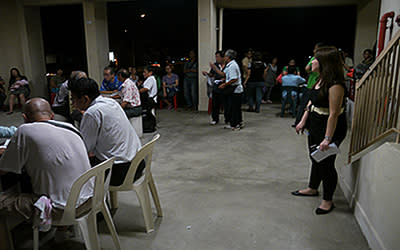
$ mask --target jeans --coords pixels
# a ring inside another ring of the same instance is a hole
[[[286,104],[289,103],[291,104],[292,112],[292,116],[295,117],[296,115],[297,94],[297,88],[295,87],[282,87],[282,101],[281,116],[283,116],[285,111]]]
[[[195,109],[198,105],[198,85],[197,78],[185,78],[184,81],[184,95],[186,103],[189,107],[194,107]]]
[[[230,123],[231,127],[237,127],[242,121],[242,114],[241,110],[242,98],[242,93],[233,93],[231,97],[231,118]]]
[[[252,109],[254,108],[254,102],[255,104],[255,108],[256,112],[259,112],[260,111],[261,101],[262,100],[264,83],[262,82],[248,82],[248,88],[247,92],[248,102],[249,108]]]

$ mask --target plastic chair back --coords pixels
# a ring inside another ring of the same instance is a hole
[[[120,191],[124,190],[129,191],[127,190],[132,190],[132,186],[137,169],[142,160],[145,160],[145,164],[146,164],[144,171],[145,178],[148,178],[150,172],[152,160],[152,156],[155,143],[160,137],[160,135],[158,134],[154,136],[152,140],[143,146],[136,154],[134,158],[131,163],[130,167],[127,173],[124,181],[117,189]],[[112,185],[111,190],[116,189]]]
[[[54,224],[64,225],[74,224],[76,217],[76,204],[78,199],[81,192],[82,187],[90,180],[94,178],[94,184],[92,200],[92,210],[96,211],[100,210],[103,203],[105,199],[105,192],[108,191],[110,180],[112,167],[115,159],[111,157],[111,159],[105,161],[92,168],[85,173],[76,180],[71,188],[69,197],[66,206],[65,206],[63,215],[60,221]]]

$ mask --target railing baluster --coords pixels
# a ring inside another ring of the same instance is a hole
[[[398,133],[396,140],[400,144],[400,63],[400,31],[396,35],[377,59],[370,69],[356,85],[355,109],[354,110],[351,138],[350,142],[349,159],[363,150],[385,137],[394,132]]]

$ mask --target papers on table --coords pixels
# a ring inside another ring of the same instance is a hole
[[[320,162],[330,156],[335,155],[341,152],[335,143],[331,143],[328,149],[324,151],[320,151],[319,148],[319,146],[315,148],[317,149],[311,153],[311,156],[315,161]]]

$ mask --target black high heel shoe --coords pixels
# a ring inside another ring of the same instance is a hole
[[[329,210],[325,210],[318,207],[315,212],[316,212],[317,215],[324,215],[330,213],[335,207],[335,206],[332,202],[331,208]]]

